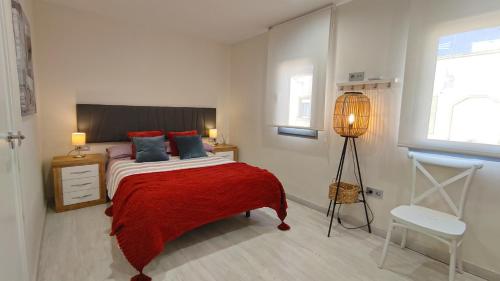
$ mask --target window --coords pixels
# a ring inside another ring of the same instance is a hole
[[[439,41],[432,101],[428,133],[428,139],[496,145],[500,145],[500,127],[497,123],[500,118],[500,88],[498,84],[500,80],[500,27],[465,32],[441,37]]]
[[[469,2],[461,0],[459,5],[455,0],[421,0],[412,2],[410,10],[402,102],[400,116],[398,145],[414,149],[427,150],[500,159],[500,127],[497,123],[500,118],[500,64],[500,1],[491,2],[479,1]],[[447,13],[431,13],[428,11],[443,11]],[[452,6],[458,9],[445,9]]]
[[[272,27],[269,34],[266,109],[266,124],[275,127],[301,129],[292,131],[277,130],[282,134],[311,137],[317,136],[317,132],[310,132],[324,129],[324,121],[327,68],[329,52],[332,8],[327,8],[282,24]]]

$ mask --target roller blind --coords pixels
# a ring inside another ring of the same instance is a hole
[[[327,8],[274,27],[269,31],[267,79],[267,114],[266,118],[269,125],[279,127],[304,128],[318,130],[324,130],[325,95],[326,87],[326,76],[331,29],[332,8]]]
[[[484,156],[496,158],[500,157],[500,127],[498,123],[500,116],[500,88],[497,84],[500,79],[500,72],[495,71],[500,63],[500,1],[484,0],[473,1],[463,0],[412,0],[403,96],[400,119],[399,145],[411,148]]]

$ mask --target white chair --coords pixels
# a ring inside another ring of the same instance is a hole
[[[408,230],[413,230],[430,236],[448,245],[450,253],[449,281],[453,281],[455,277],[456,265],[458,258],[458,269],[461,274],[463,272],[461,251],[457,254],[457,250],[462,244],[462,239],[466,229],[466,224],[461,220],[463,216],[464,207],[468,189],[476,170],[481,169],[484,164],[480,161],[471,159],[467,159],[416,152],[410,152],[409,157],[413,162],[412,173],[411,200],[409,205],[404,205],[394,208],[391,212],[391,218],[383,251],[378,267],[383,268],[385,262],[393,228],[398,226],[404,230],[401,244],[401,248],[405,248]],[[427,164],[448,167],[466,170],[440,183],[424,168],[423,163]],[[439,194],[450,207],[452,214],[451,214],[416,205],[426,198],[435,194]],[[445,190],[444,187],[461,179],[465,177],[465,182],[461,194],[458,207],[453,201]],[[417,169],[433,184],[433,187],[424,192],[417,197],[415,193],[416,186]]]

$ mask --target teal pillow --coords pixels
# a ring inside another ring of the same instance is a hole
[[[203,157],[207,157],[207,154],[203,145],[202,138],[198,135],[193,136],[176,136],[175,139],[179,151],[180,159],[187,159]]]
[[[165,148],[165,136],[158,136],[156,137],[134,137],[133,142],[136,148],[136,162],[140,163],[145,162],[151,162],[164,161],[169,160],[169,158]]]

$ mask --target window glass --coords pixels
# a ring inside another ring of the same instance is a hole
[[[500,92],[500,27],[477,30],[445,36],[439,39],[432,103],[428,129],[428,139],[485,144],[500,145]]]
[[[312,65],[309,70],[302,74],[294,75],[290,78],[290,90],[289,113],[289,117],[288,124],[295,127],[309,127],[311,120],[311,104],[312,94],[313,80]]]

